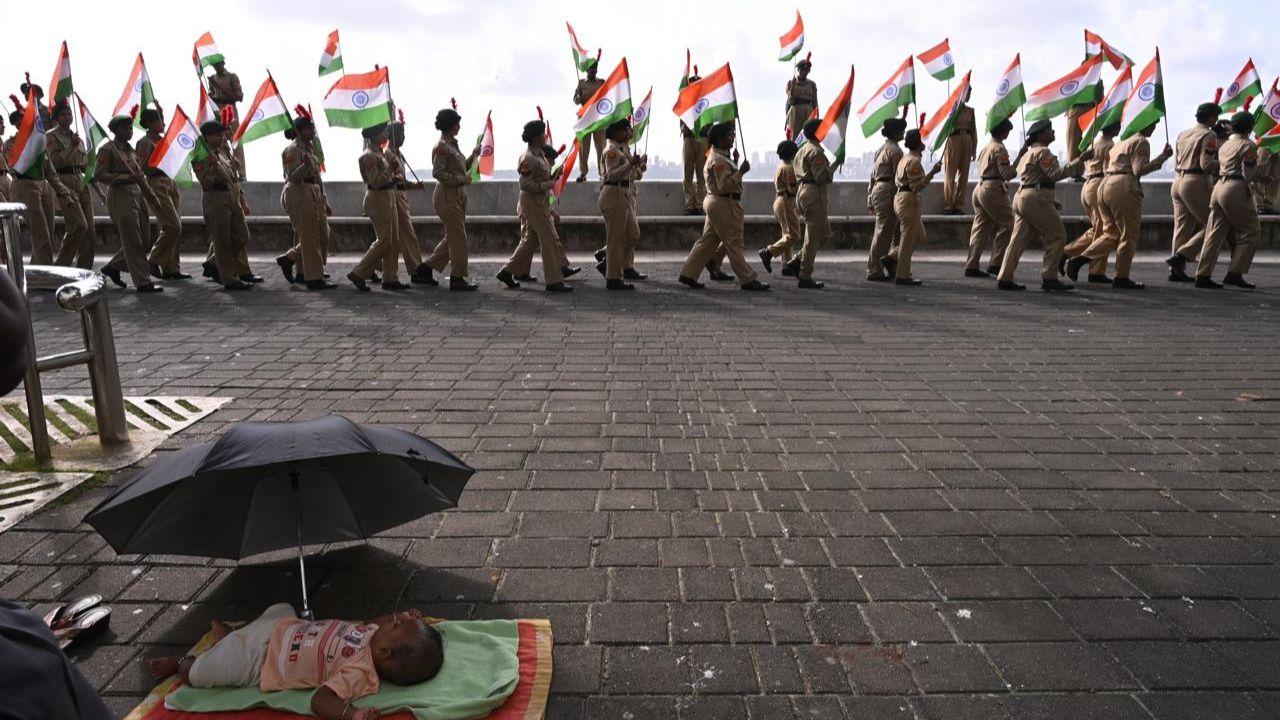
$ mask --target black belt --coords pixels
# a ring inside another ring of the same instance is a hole
[[[319,178],[305,178],[295,181],[300,183],[307,184],[319,185],[321,181]]]
[[[133,185],[137,184],[137,181],[132,179],[126,179],[122,180],[118,180],[110,182],[110,187],[121,187],[126,186]]]
[[[1192,168],[1190,169],[1182,169],[1175,171],[1180,175],[1204,175],[1205,171],[1200,168]]]
[[[799,178],[798,182],[803,185],[814,185],[818,184],[816,180],[811,179]]]
[[[914,192],[911,187],[898,185],[897,190],[898,193],[910,193]]]
[[[379,191],[391,189],[395,188],[395,183],[389,183],[382,186],[366,185],[367,189],[371,191]]]
[[[168,176],[162,171],[153,169],[147,172],[147,177],[162,178],[167,178]]]
[[[950,133],[954,136],[973,136],[973,131],[966,129],[958,129],[954,130]]]
[[[1100,173],[1095,173],[1084,176],[1086,180],[1099,178],[1103,177],[1106,173],[1098,172]]]
[[[204,188],[205,191],[214,192],[226,192],[230,191],[230,186],[226,183],[213,183]]]
[[[605,181],[603,184],[607,186],[628,187],[631,185],[631,181],[624,180],[622,181]]]
[[[1003,182],[1004,178],[1000,176],[981,176],[979,181],[999,181]]]
[[[1040,182],[1042,183],[1025,185],[1020,187],[1020,190],[1053,190],[1055,187],[1055,183],[1051,182]]]
[[[795,197],[794,193],[779,192],[777,195],[779,197]]]
[[[718,197],[726,198],[740,201],[742,196],[741,193],[722,194],[712,193],[713,196]]]
[[[55,168],[57,174],[62,174],[83,173],[86,167],[82,166],[67,166]]]
[[[1106,172],[1105,175],[1109,177],[1110,176],[1132,176],[1132,172],[1115,171],[1117,172]]]
[[[407,182],[397,181],[394,186],[398,190],[407,190],[408,188]]]
[[[1243,175],[1234,174],[1232,175],[1228,175],[1222,176],[1221,180],[1233,180],[1244,181],[1245,179]]]

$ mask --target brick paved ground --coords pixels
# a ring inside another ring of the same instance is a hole
[[[486,288],[472,295],[418,290],[402,295],[290,292],[274,277],[268,291],[228,296],[199,283],[152,299],[116,292],[112,305],[125,384],[131,392],[227,394],[236,400],[168,445],[208,438],[240,420],[290,420],[340,412],[358,421],[395,424],[437,439],[479,469],[458,509],[313,560],[315,604],[322,615],[361,616],[402,604],[449,618],[550,617],[557,640],[551,718],[1079,718],[1263,718],[1280,714],[1280,267],[1259,266],[1251,277],[1271,290],[1211,293],[1157,282],[1146,293],[1008,294],[957,277],[957,264],[920,263],[925,288],[906,290],[862,283],[853,264],[819,266],[828,291],[747,296],[728,285],[697,295],[673,286],[674,260],[644,266],[662,280],[631,295],[603,292],[598,276],[570,298]],[[102,592],[115,608],[113,636],[76,654],[79,665],[122,713],[149,688],[138,661],[192,644],[213,617],[244,617],[277,600],[294,598],[296,578],[287,562],[233,564],[168,557],[118,557],[78,520],[107,490],[98,489],[0,536],[0,594],[39,606],[88,591]],[[45,299],[37,303],[44,348],[78,330]],[[84,389],[77,371],[51,378],[51,389]],[[1160,280],[1156,264],[1138,264],[1136,278]]]

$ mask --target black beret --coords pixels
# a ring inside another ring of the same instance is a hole
[[[1006,133],[1011,132],[1013,125],[1011,121],[1007,118],[997,123],[992,129],[992,133],[999,133],[997,132]]]
[[[610,124],[606,130],[606,136],[611,136],[616,132],[623,129],[628,129],[632,126],[630,120],[626,118],[622,118]]]
[[[776,152],[779,157],[786,157],[789,155],[794,155],[798,149],[796,144],[790,140],[782,140],[777,147]]]
[[[920,131],[916,129],[910,129],[906,134],[904,140],[906,144],[910,145],[917,141],[920,141]]]
[[[227,129],[219,121],[211,120],[201,124],[200,129],[202,135],[207,136],[223,132]]]
[[[114,132],[119,126],[123,125],[127,126],[133,123],[133,118],[128,115],[118,115],[113,117],[108,121],[107,126],[109,130]]]
[[[539,139],[545,138],[546,132],[546,124],[540,120],[528,121],[523,127],[522,132],[522,140],[527,143]]]
[[[1052,123],[1046,119],[1034,121],[1027,131],[1026,136],[1030,138],[1044,131],[1052,128]]]
[[[733,133],[736,125],[732,122],[720,122],[711,126],[707,133],[708,140],[714,145],[720,138],[727,137]]]
[[[882,134],[894,134],[902,132],[906,129],[907,123],[904,119],[896,117],[885,119],[882,128]]]
[[[815,136],[817,131],[821,125],[821,120],[816,118],[806,122],[803,127],[803,131],[807,139],[812,140],[816,139]]]
[[[1222,114],[1222,108],[1218,103],[1210,102],[1201,103],[1197,108],[1196,113],[1197,116],[1208,115],[1218,116]]]
[[[51,116],[56,117],[64,113],[71,114],[71,105],[65,100],[59,100],[54,106],[51,111]]]
[[[387,133],[387,124],[381,124],[362,129],[362,137],[366,139],[371,139]]]
[[[1231,124],[1234,129],[1243,129],[1250,130],[1256,125],[1256,120],[1253,114],[1245,111],[1240,111],[1231,116]]]
[[[450,108],[445,108],[438,112],[435,119],[435,128],[442,131],[451,127],[456,123],[460,122],[461,116],[454,110]]]
[[[156,120],[162,119],[161,113],[157,110],[153,108],[147,108],[140,113],[140,121],[144,126]]]

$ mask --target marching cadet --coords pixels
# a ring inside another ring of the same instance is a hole
[[[537,277],[531,275],[533,256],[538,247],[538,238],[529,223],[520,200],[518,199],[516,209],[519,226],[519,240],[515,254],[519,261],[509,266],[514,279],[519,282],[537,283]],[[563,241],[560,240],[558,227],[560,220],[559,214],[553,208],[551,212],[552,226],[556,233],[556,255],[564,278],[572,277],[580,272],[582,268],[570,266]],[[560,153],[558,149],[550,145],[543,145],[543,154],[549,166],[553,168],[553,177],[558,178],[563,170],[555,165]],[[599,262],[605,260],[605,251],[602,249],[596,253]]]
[[[1187,263],[1197,258],[1203,244],[1208,219],[1215,177],[1218,172],[1218,156],[1219,140],[1213,127],[1222,111],[1216,101],[1199,105],[1196,112],[1196,125],[1180,134],[1176,140],[1175,162],[1176,176],[1171,186],[1174,222],[1172,255],[1166,262],[1170,268],[1169,281],[1174,282],[1190,282],[1194,280],[1185,272]]]
[[[224,122],[227,134],[233,136],[238,129],[239,119],[237,104],[245,99],[240,80],[237,74],[227,71],[223,61],[213,64],[214,74],[208,77],[208,96],[221,109],[225,107],[232,107],[232,116],[230,122]],[[244,150],[242,145],[235,146],[235,158],[238,164],[238,181],[247,180]]]
[[[366,188],[363,204],[364,213],[370,218],[375,232],[375,239],[353,270],[347,275],[347,279],[361,292],[371,291],[368,285],[379,265],[383,270],[381,289],[388,291],[409,290],[410,285],[397,281],[400,247],[398,236],[399,224],[397,219],[395,173],[383,148],[388,139],[388,124],[383,124],[361,130],[365,141],[365,149],[359,160],[360,173]]]
[[[602,159],[602,184],[598,204],[606,224],[606,257],[596,267],[606,278],[606,288],[610,290],[633,290],[635,286],[623,279],[624,270],[630,269],[630,262],[640,235],[631,188],[640,168],[647,160],[644,155],[633,155],[628,144],[631,134],[630,120],[622,119],[609,125],[605,131],[608,144]]]
[[[1100,193],[1103,184],[1108,161],[1115,143],[1114,138],[1120,134],[1121,123],[1116,122],[1101,129],[1090,145],[1095,155],[1084,164],[1085,182],[1081,190],[1081,204],[1091,225],[1080,236],[1065,247],[1060,274],[1066,273],[1068,261],[1082,256],[1107,229],[1106,209],[1103,205]],[[1107,254],[1089,260],[1088,283],[1110,283],[1111,279],[1106,276]],[[1075,281],[1078,276],[1071,276]]]
[[[972,93],[971,86],[966,91],[954,115],[954,130],[945,142],[943,152],[944,182],[944,213],[955,215],[962,214],[969,181],[970,164],[974,162],[976,150],[976,125],[974,109],[967,105]]]
[[[152,283],[146,257],[147,249],[143,241],[144,229],[149,222],[146,206],[151,192],[145,183],[145,178],[134,149],[130,143],[133,133],[133,123],[138,109],[136,105],[131,114],[114,116],[107,125],[114,137],[98,151],[94,181],[107,186],[107,206],[109,215],[119,237],[121,248],[101,271],[119,287],[127,287],[121,277],[121,269],[127,269],[138,293],[162,292],[163,288]]]
[[[1027,148],[1024,143],[1015,161],[1011,163],[1005,142],[1014,125],[1006,118],[992,128],[990,141],[977,156],[979,180],[973,191],[974,220],[972,225],[969,251],[964,270],[965,277],[985,278],[997,274],[1011,236],[1014,219],[1007,183],[1016,176],[1015,162],[1020,161]],[[985,272],[980,268],[981,256],[991,246],[991,255]]]
[[[325,280],[326,247],[329,234],[328,203],[321,175],[321,162],[314,143],[316,135],[315,121],[306,109],[298,105],[292,127],[285,132],[292,141],[281,153],[282,166],[285,183],[280,203],[290,219],[298,243],[290,252],[276,259],[289,283],[305,284],[307,290],[327,290],[337,288],[336,284]]]
[[[926,235],[923,223],[923,209],[920,194],[923,190],[942,169],[942,161],[937,162],[927,173],[923,170],[922,157],[925,146],[917,129],[906,132],[905,141],[907,152],[900,161],[895,172],[895,186],[894,209],[901,232],[901,240],[898,247],[889,254],[892,260],[885,268],[888,274],[896,276],[896,284],[903,286],[917,286],[923,283],[911,276],[911,259],[915,248],[924,242]]]
[[[638,218],[638,192],[639,184],[647,170],[648,158],[646,154],[641,156],[640,162],[633,167],[631,181],[627,194],[632,216]],[[648,275],[637,271],[635,267],[636,241],[628,245],[623,272],[623,280],[631,281],[648,280]],[[638,241],[639,233],[637,224],[636,236]],[[548,160],[554,164],[554,157]],[[568,264],[567,257],[564,264]],[[561,248],[563,257],[563,244]],[[566,277],[570,276],[566,272]]]
[[[811,54],[797,63],[794,77],[786,83],[786,126],[792,138],[798,137],[800,131],[818,105],[818,99],[816,83],[808,79],[812,67]]]
[[[1224,284],[1249,289],[1256,287],[1243,278],[1249,270],[1261,231],[1257,211],[1248,184],[1257,166],[1257,147],[1249,137],[1255,125],[1254,115],[1243,111],[1231,116],[1232,135],[1219,147],[1218,158],[1220,177],[1213,191],[1204,244],[1200,254],[1195,283],[1196,288],[1221,289]],[[1223,242],[1229,230],[1235,231],[1236,245],[1232,252],[1230,266],[1222,284],[1213,281],[1211,277]]]
[[[881,131],[885,141],[875,154],[868,185],[867,208],[875,217],[875,225],[867,260],[866,279],[870,281],[885,281],[893,279],[892,260],[889,256],[891,248],[897,245],[900,230],[894,208],[895,189],[894,176],[903,152],[899,144],[903,139],[907,124],[903,118],[890,118],[884,121]]]
[[[236,166],[227,149],[225,125],[218,120],[210,120],[201,125],[200,130],[209,152],[202,159],[193,161],[192,165],[202,192],[202,212],[210,242],[210,255],[205,262],[206,275],[221,283],[226,291],[250,290],[253,284],[245,278],[255,278],[244,263],[249,233],[246,219],[247,208],[238,185]]]
[[[830,241],[831,231],[829,216],[829,188],[834,178],[834,171],[817,136],[817,132],[821,124],[818,119],[806,121],[803,127],[806,139],[805,145],[799,148],[793,162],[796,177],[799,187],[796,200],[804,226],[804,242],[798,257],[791,262],[799,264],[797,272],[799,289],[820,289],[825,285],[812,279],[814,262],[818,250]]]
[[[64,100],[57,103],[51,113],[55,127],[46,133],[45,140],[48,157],[65,192],[57,195],[58,206],[64,218],[64,235],[54,264],[88,269],[93,265],[96,231],[93,224],[94,213],[92,196],[84,180],[87,153],[85,143],[72,128],[73,114],[69,103]]]
[[[527,146],[518,163],[521,191],[518,202],[518,207],[528,225],[532,237],[536,237],[541,254],[546,284],[544,288],[546,292],[561,293],[571,292],[573,288],[565,284],[554,221],[549,196],[557,175],[553,173],[545,153],[546,124],[542,121],[534,120],[525,124],[521,137]],[[530,267],[532,255],[535,249],[532,243],[521,242],[507,263],[496,275],[497,279],[509,288],[518,288],[521,284],[514,279],[515,269]]]
[[[708,193],[704,203],[706,215],[703,233],[692,249],[678,279],[682,284],[695,289],[706,288],[697,278],[722,245],[743,291],[768,291],[769,285],[758,280],[756,274],[745,260],[743,247],[744,217],[741,200],[743,178],[750,170],[750,161],[743,159],[739,166],[737,151],[732,149],[737,136],[733,122],[722,122],[711,126],[707,136],[711,147],[704,170],[707,181]]]
[[[604,80],[598,78],[598,58],[588,60],[588,65],[586,69],[586,77],[579,80],[573,96],[573,101],[577,106],[581,106],[591,99],[604,84]],[[591,136],[590,143],[584,140],[581,144],[579,159],[579,175],[575,182],[584,182],[586,178],[591,147],[595,148],[598,167],[605,144],[605,129],[595,131]]]
[[[1167,144],[1158,156],[1151,158],[1149,138],[1154,132],[1158,123],[1154,122],[1111,148],[1104,181],[1098,193],[1099,203],[1102,207],[1103,233],[1095,236],[1094,241],[1082,255],[1067,262],[1067,274],[1075,281],[1080,269],[1091,261],[1103,259],[1112,251],[1116,252],[1115,276],[1111,286],[1118,289],[1142,290],[1145,284],[1131,280],[1130,272],[1140,235],[1142,218],[1143,191],[1140,178],[1157,170],[1174,154],[1172,148]]]
[[[405,141],[405,125],[402,112],[398,121],[390,123],[388,127],[390,140],[384,150],[395,177],[397,237],[401,256],[411,283],[431,285],[438,284],[431,276],[431,268],[422,259],[421,247],[412,220],[412,213],[408,195],[408,189],[421,189],[425,186],[419,181],[409,182],[406,175],[406,161],[400,149]],[[465,276],[460,284],[451,283],[451,290],[473,290],[479,287],[466,282]]]
[[[467,187],[473,181],[468,169],[482,150],[478,143],[469,156],[463,156],[458,146],[457,135],[460,130],[461,116],[454,110],[446,107],[437,113],[434,125],[442,134],[432,153],[432,175],[436,182],[433,193],[433,206],[442,223],[442,237],[425,263],[426,267],[414,275],[413,282],[438,285],[432,276],[433,272],[443,272],[446,265],[451,265],[450,289],[473,290],[479,286],[468,281],[468,243],[466,231]]]
[[[704,138],[694,133],[683,121],[678,121],[682,140],[683,184],[685,215],[702,215],[702,205],[706,193],[704,169],[708,146]],[[696,72],[687,79],[690,84],[701,80]]]
[[[759,257],[767,272],[772,273],[772,262],[774,258],[783,257],[785,263],[788,256],[799,250],[803,242],[803,230],[797,209],[796,202],[799,186],[793,161],[800,149],[790,140],[784,140],[777,146],[777,155],[781,161],[777,168],[774,181],[776,195],[773,206],[774,215],[778,221],[782,235],[778,241],[759,251]]]
[[[180,196],[177,186],[163,171],[150,166],[150,160],[165,131],[164,118],[158,109],[147,108],[140,113],[140,123],[146,134],[136,142],[136,158],[145,175],[145,182],[151,193],[146,196],[156,218],[159,234],[151,246],[148,255],[149,272],[153,277],[169,280],[180,280],[191,279],[190,275],[181,272],[180,261],[180,251],[182,226],[179,212]]]
[[[1065,230],[1054,191],[1055,183],[1081,172],[1084,163],[1094,156],[1091,148],[1063,167],[1048,146],[1056,139],[1052,124],[1047,120],[1039,120],[1032,124],[1027,134],[1027,142],[1032,146],[1024,154],[1017,167],[1020,185],[1013,204],[1014,214],[1014,230],[999,273],[997,287],[1002,290],[1025,290],[1024,286],[1013,281],[1021,255],[1032,237],[1039,234],[1045,248],[1041,286],[1044,291],[1069,291],[1072,286],[1057,279],[1059,264],[1065,242]]]
[[[1080,125],[1079,118],[1089,112],[1095,106],[1090,103],[1083,103],[1070,106],[1066,112],[1067,128],[1067,154],[1068,162],[1072,162],[1080,156],[1079,145],[1082,139],[1083,129]],[[1083,177],[1080,173],[1073,177],[1077,182],[1083,181]]]
[[[1265,147],[1260,147],[1258,153],[1258,166],[1251,185],[1252,190],[1259,214],[1264,215],[1271,215],[1277,212],[1275,205],[1277,191],[1280,187],[1280,155]]]
[[[47,154],[42,164],[31,168],[24,174],[17,174],[12,170],[13,179],[10,192],[13,201],[27,205],[26,224],[31,235],[32,247],[31,264],[52,264],[54,257],[55,219],[56,195],[67,195],[69,191],[63,186]],[[16,109],[10,116],[10,124],[20,129],[25,110],[14,95],[9,97]],[[9,156],[16,141],[16,135],[5,142],[4,155]],[[38,117],[37,122],[45,122]]]

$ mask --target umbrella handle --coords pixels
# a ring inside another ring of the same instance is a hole
[[[298,616],[302,619],[307,620],[314,619],[309,604],[308,597],[303,545],[302,526],[302,515],[300,503],[300,489],[299,474],[297,470],[291,470],[290,475],[291,487],[293,492],[295,509],[295,515],[297,532],[298,558],[300,574],[302,602],[302,609]]]

